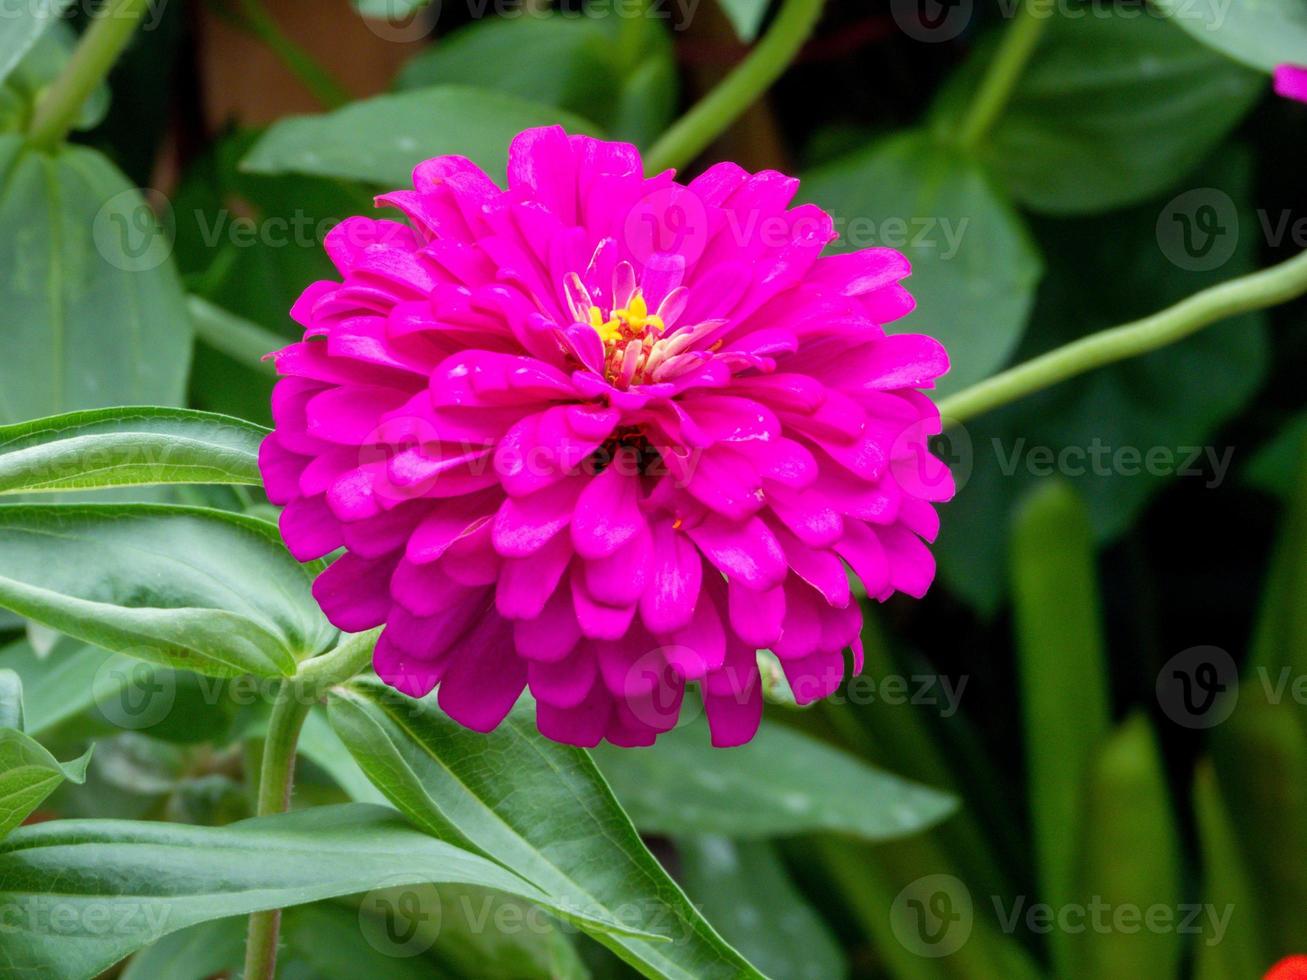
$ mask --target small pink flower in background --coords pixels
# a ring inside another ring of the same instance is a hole
[[[877,598],[924,594],[934,576],[935,507],[954,490],[947,469],[925,451],[925,439],[939,431],[938,410],[921,391],[948,369],[944,348],[926,335],[886,335],[881,326],[911,311],[906,259],[888,248],[821,258],[834,233],[831,216],[811,205],[788,209],[798,181],[722,163],[683,186],[669,172],[646,179],[635,147],[566,134],[557,127],[525,131],[511,145],[506,192],[463,157],[434,158],[415,169],[414,188],[378,199],[406,214],[410,225],[354,218],[333,229],[325,245],[343,280],[310,285],[292,311],[306,338],[276,354],[275,432],[264,442],[261,465],[289,549],[302,561],[347,549],[317,580],[314,592],[330,620],[346,632],[386,625],[373,658],[378,676],[404,693],[421,697],[438,684],[440,707],[470,729],[491,730],[529,686],[543,735],[570,744],[646,745],[676,723],[687,683],[698,684],[715,745],[743,744],[756,732],[763,703],[755,651],[770,647],[802,704],[833,692],[844,675],[846,649],[861,668],[861,613],[845,567]]]
[[[1274,89],[1278,95],[1299,101],[1307,102],[1307,66],[1301,66],[1289,64],[1280,64],[1274,71]]]

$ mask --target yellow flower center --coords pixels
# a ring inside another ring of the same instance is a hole
[[[589,309],[589,321],[605,344],[621,342],[627,340],[644,338],[651,329],[660,335],[666,329],[662,318],[649,312],[647,303],[638,289],[629,301],[627,306],[612,310],[608,319],[604,320],[601,308],[592,305]]]

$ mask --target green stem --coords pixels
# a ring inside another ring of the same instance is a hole
[[[256,325],[221,308],[200,297],[192,295],[188,299],[188,309],[194,334],[208,345],[246,366],[263,373],[276,374],[275,364],[262,358],[267,354],[285,347],[291,340]]]
[[[264,742],[255,814],[265,816],[288,811],[290,803],[298,738],[308,712],[320,693],[328,687],[351,678],[367,667],[380,630],[345,637],[331,652],[303,663],[295,676],[284,680],[278,690]],[[249,919],[244,980],[274,980],[281,916],[280,908],[251,914]]]
[[[282,682],[271,716],[264,744],[256,813],[261,816],[284,812],[289,808],[292,787],[297,740],[311,703],[307,698],[302,697],[293,681],[288,679]],[[271,980],[275,975],[281,916],[280,908],[251,914],[249,919],[244,980]]]
[[[947,422],[961,422],[1080,374],[1117,361],[1138,356],[1176,342],[1227,317],[1284,303],[1307,293],[1307,251],[1280,264],[1203,290],[1167,309],[1138,320],[1095,333],[1013,367],[941,401],[940,412]]]
[[[39,99],[28,134],[32,145],[47,149],[52,148],[67,136],[86,100],[102,82],[130,40],[140,20],[147,10],[150,0],[110,0],[109,4],[84,32],[67,64],[54,82]]]
[[[956,141],[964,149],[974,148],[987,133],[1009,102],[1019,78],[1035,49],[1052,12],[1035,13],[1033,0],[1024,0],[1017,12],[1014,21],[1004,33],[997,51],[960,126]]]
[[[337,108],[351,101],[350,95],[334,77],[308,53],[285,34],[257,0],[238,0],[241,25],[269,48],[302,83],[323,106],[329,109]]]
[[[683,167],[696,157],[758,98],[786,69],[813,30],[822,10],[823,0],[786,0],[771,28],[746,59],[658,139],[645,158],[648,171],[655,173],[671,167]]]

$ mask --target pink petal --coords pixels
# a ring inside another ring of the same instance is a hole
[[[468,728],[482,732],[492,731],[509,712],[527,684],[527,664],[513,652],[510,622],[492,613],[486,616],[448,652],[449,665],[438,690],[438,704],[451,718]]]
[[[702,579],[702,557],[687,535],[674,528],[671,522],[664,521],[654,525],[649,580],[640,600],[641,618],[648,629],[655,634],[671,632],[687,625],[693,615]]]
[[[639,507],[639,485],[634,454],[624,450],[615,455],[613,462],[588,484],[580,494],[571,527],[572,538],[578,553],[585,558],[602,558],[612,554],[646,525]]]

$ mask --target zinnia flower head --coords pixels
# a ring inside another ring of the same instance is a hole
[[[1274,89],[1277,94],[1283,97],[1307,103],[1307,67],[1291,64],[1281,64],[1276,67],[1273,78]]]
[[[882,325],[911,311],[905,258],[886,248],[822,258],[834,234],[831,216],[811,205],[789,209],[798,181],[722,163],[682,186],[670,172],[646,178],[635,147],[565,133],[557,127],[525,131],[513,140],[504,191],[466,158],[441,156],[416,167],[413,188],[378,198],[406,215],[409,224],[355,217],[334,228],[324,244],[342,279],[311,284],[291,311],[305,337],[276,354],[275,429],[263,445],[261,465],[289,549],[302,561],[346,550],[315,582],[315,594],[331,622],[349,632],[385,625],[373,658],[378,676],[407,695],[423,696],[437,686],[440,707],[470,729],[491,730],[529,687],[543,735],[572,744],[645,745],[676,724],[688,683],[698,688],[716,745],[745,743],[758,726],[763,700],[756,651],[771,648],[801,704],[828,695],[841,683],[848,649],[860,670],[860,609],[846,567],[873,597],[924,593],[933,578],[934,501],[953,493],[947,469],[924,450],[940,419],[924,389],[948,368],[943,347],[927,336],[884,333]]]

